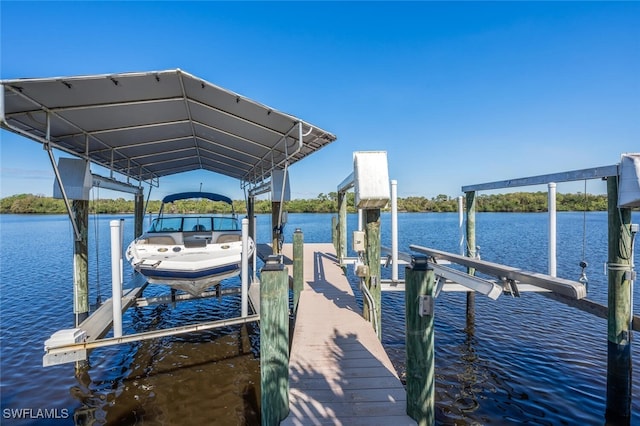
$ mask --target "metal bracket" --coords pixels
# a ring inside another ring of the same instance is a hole
[[[510,279],[502,278],[504,289],[505,292],[512,295],[512,297],[520,297],[520,293],[518,288],[517,285],[517,281],[512,279]]]
[[[423,255],[412,255],[411,258],[411,268],[415,271],[425,271],[429,269],[428,262],[428,257]]]
[[[434,298],[437,298],[441,292],[444,286],[446,280],[441,276],[437,274],[436,278],[434,294]]]
[[[282,256],[280,255],[269,255],[266,259],[265,264],[262,269],[262,271],[280,271],[284,270],[284,265],[282,261]]]
[[[423,296],[419,296],[419,307],[418,314],[422,317],[429,316],[433,316],[434,308],[434,297],[426,295],[421,295]]]
[[[58,365],[66,363],[74,362],[83,361],[87,359],[87,349],[80,349],[78,350],[71,350],[62,352],[54,353],[46,353],[43,357],[43,367]]]

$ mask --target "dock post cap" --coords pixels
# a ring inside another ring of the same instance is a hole
[[[428,257],[423,255],[412,255],[411,258],[411,268],[416,271],[424,271],[429,270],[431,269],[428,264]]]
[[[262,271],[280,271],[284,269],[283,259],[282,255],[270,255],[266,257],[264,268],[263,266]]]

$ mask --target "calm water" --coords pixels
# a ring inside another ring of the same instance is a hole
[[[1,424],[66,424],[259,424],[259,339],[257,326],[237,327],[95,350],[87,368],[76,373],[73,364],[42,368],[43,342],[56,330],[72,326],[72,230],[66,216],[26,216],[0,215],[0,354]],[[521,298],[501,297],[496,301],[477,295],[474,333],[465,332],[465,294],[443,292],[436,301],[436,394],[437,422],[443,424],[603,424],[606,392],[606,321],[527,292]],[[547,271],[547,214],[477,214],[477,239],[482,258],[535,271]],[[125,334],[239,315],[239,297],[130,309],[124,319]],[[411,243],[458,252],[457,214],[399,214],[399,244],[404,252]],[[607,282],[602,269],[607,256],[606,213],[587,213],[585,259],[588,263],[589,298],[606,303]],[[96,223],[90,219],[90,302],[110,297],[109,221],[120,216],[101,216]],[[578,280],[583,243],[583,213],[558,214],[558,276]],[[383,294],[383,342],[401,376],[404,372],[404,294]],[[288,243],[295,228],[302,228],[306,242],[330,242],[331,214],[290,214],[285,234]],[[59,420],[10,420],[10,410],[51,410]],[[258,241],[269,241],[270,232],[269,216],[258,218]],[[390,246],[390,216],[382,215],[382,244]],[[636,377],[640,369],[640,351],[636,342],[632,354]],[[132,216],[125,216],[125,241],[132,239]],[[633,403],[633,422],[640,423],[640,405],[637,396]],[[163,286],[149,286],[146,295],[167,293]],[[640,294],[636,288],[634,298],[635,312],[640,312]],[[640,380],[634,376],[633,393],[640,396]],[[357,217],[349,216],[349,230],[355,229]],[[231,280],[224,285],[238,286],[238,280]],[[640,215],[634,214],[634,223],[640,222]]]

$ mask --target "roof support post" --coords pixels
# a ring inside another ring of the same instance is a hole
[[[0,123],[5,124],[6,126],[5,113],[5,89],[4,84],[0,84]]]
[[[47,152],[54,171],[55,176],[61,192],[67,211],[69,217],[74,231],[75,241],[81,241],[82,237],[75,219],[70,202],[65,190],[60,173],[58,169],[52,149],[49,143],[50,141],[50,114],[47,112],[46,119],[46,142],[43,146]]]

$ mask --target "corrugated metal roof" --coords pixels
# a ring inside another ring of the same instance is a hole
[[[203,169],[242,180],[252,185],[269,177],[271,170],[284,167],[286,161],[292,164],[337,139],[334,135],[293,116],[281,112],[193,76],[181,70],[168,71],[31,79],[2,80],[1,127],[43,143],[50,141],[52,146],[141,181],[152,181],[163,176],[199,169]],[[50,124],[47,138],[47,120]]]

